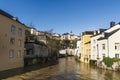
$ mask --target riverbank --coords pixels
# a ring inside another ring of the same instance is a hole
[[[14,76],[26,73],[27,72],[28,72],[39,69],[50,66],[57,64],[58,64],[58,60],[54,61],[50,61],[42,64],[37,64],[29,66],[24,67],[22,68],[18,68],[9,70],[3,71],[0,72],[0,80],[3,79]]]
[[[98,62],[97,67],[103,69],[107,70],[116,71],[120,72],[120,61],[116,62],[112,62],[114,63],[110,66],[106,65],[105,62],[101,61],[102,62]]]

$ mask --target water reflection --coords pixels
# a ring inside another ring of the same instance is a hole
[[[30,80],[120,80],[120,73],[116,72],[110,71],[99,69],[93,66],[88,65],[90,64],[80,63],[75,61],[74,57],[71,57],[67,58],[62,58],[59,60],[59,64],[51,66],[37,70],[21,75],[19,75],[11,78],[19,79],[18,78]]]

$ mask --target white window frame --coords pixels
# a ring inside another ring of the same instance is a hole
[[[22,40],[20,38],[18,41],[18,46],[22,47],[21,46],[22,44]]]
[[[21,50],[18,50],[17,57],[21,58],[22,55]]]
[[[12,48],[9,52],[9,58],[12,58],[10,59],[14,58],[14,50]]]

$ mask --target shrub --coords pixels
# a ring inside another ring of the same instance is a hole
[[[120,61],[120,59],[114,58],[105,57],[103,60],[104,63],[109,67],[111,67],[112,66],[114,62]]]

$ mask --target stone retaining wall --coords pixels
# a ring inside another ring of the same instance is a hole
[[[116,71],[120,71],[120,61],[116,62],[115,61],[111,67],[109,67],[103,62],[101,61],[99,62],[98,62],[97,66],[100,68],[110,70]]]

